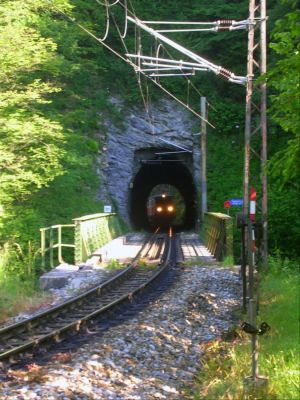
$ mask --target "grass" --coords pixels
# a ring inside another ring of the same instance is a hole
[[[237,400],[241,399],[248,400],[298,400],[300,396],[299,375],[299,353],[300,349],[299,330],[299,275],[295,273],[276,273],[272,272],[263,278],[260,291],[260,311],[258,319],[258,323],[265,321],[271,326],[271,331],[263,336],[259,337],[259,374],[269,377],[268,385],[261,388],[255,388],[244,385],[244,378],[251,374],[250,336],[244,333],[238,333],[238,337],[233,341],[228,343],[220,339],[206,344],[204,349],[205,353],[201,365],[201,370],[196,385],[196,391],[189,397],[195,400]]]
[[[119,262],[119,261],[115,259],[112,259],[105,265],[105,269],[110,270],[118,270],[124,268],[124,265],[120,263]]]
[[[154,268],[158,265],[157,261],[151,261],[151,262],[143,258],[139,259],[136,265],[137,268],[142,269],[149,269]],[[119,261],[115,259],[111,259],[105,266],[105,269],[112,270],[117,270],[121,269],[125,267],[125,264],[120,263]]]
[[[196,266],[202,267],[207,266],[218,267],[231,268],[235,265],[234,264],[232,257],[225,258],[224,261],[209,260],[205,260],[201,257],[192,257],[194,258],[180,262],[180,265],[188,267],[191,266]]]
[[[18,255],[22,257],[12,257],[11,247],[7,244],[0,248],[0,324],[5,322],[9,318],[25,311],[28,312],[32,312],[43,306],[47,305],[53,300],[51,296],[44,293],[38,290],[36,276],[34,272],[34,261],[36,254],[30,243],[27,252],[22,252],[19,245],[17,249]]]
[[[32,312],[51,303],[52,297],[43,293],[38,290],[35,282],[31,281],[22,281],[18,278],[6,277],[4,281],[0,276],[0,323],[4,322],[9,318],[23,312]]]
[[[38,290],[36,279],[32,275],[30,278],[24,279],[20,278],[17,274],[5,273],[5,269],[0,262],[0,324],[5,322],[9,318],[25,311],[28,312],[32,312],[41,307],[48,305],[53,300],[51,296],[44,293]],[[1,258],[0,261],[4,261]]]
[[[136,268],[148,270],[155,269],[158,265],[159,264],[157,260],[149,260],[144,258],[140,258],[136,266],[138,267]]]
[[[203,266],[214,265],[214,267],[217,263],[218,262],[205,261],[201,258],[195,257],[194,258],[187,260],[181,262],[180,265],[188,267],[191,266]]]

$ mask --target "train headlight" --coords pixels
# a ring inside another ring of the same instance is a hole
[[[162,206],[161,208],[160,206],[156,208],[157,213],[158,212],[162,212]]]
[[[170,205],[167,207],[168,212],[173,212],[174,211],[174,207]]]

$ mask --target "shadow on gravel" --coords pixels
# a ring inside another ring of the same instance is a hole
[[[150,304],[160,298],[160,296],[167,292],[180,277],[180,271],[182,267],[177,265],[169,267],[141,292],[129,299],[116,306],[87,323],[79,332],[67,334],[60,343],[45,345],[34,351],[27,357],[23,355],[21,360],[10,366],[10,370],[19,370],[28,367],[28,365],[33,364],[40,366],[44,366],[60,357],[62,353],[69,353],[69,358],[72,358],[71,352],[74,352],[88,342],[97,338],[101,338],[103,332],[118,326],[134,318],[140,313],[144,311]],[[5,369],[2,372],[0,368],[0,381],[7,381],[12,379],[7,376]]]

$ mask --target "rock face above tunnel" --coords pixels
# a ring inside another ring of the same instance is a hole
[[[136,155],[142,154],[144,158],[152,158],[155,150],[166,151],[175,151],[183,148],[189,151],[180,155],[193,178],[197,187],[200,176],[200,159],[199,136],[194,141],[193,128],[199,122],[184,109],[173,101],[163,100],[150,106],[148,112],[140,106],[125,110],[121,101],[115,97],[111,99],[112,104],[124,118],[122,126],[114,124],[110,121],[104,122],[107,133],[103,151],[98,161],[98,171],[101,181],[101,187],[99,197],[106,202],[114,201],[122,218],[130,225],[130,212],[129,208],[130,194],[135,177],[141,167],[142,159]]]

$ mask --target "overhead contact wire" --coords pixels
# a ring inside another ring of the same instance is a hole
[[[103,6],[107,7],[111,7],[119,3],[120,1],[121,0],[116,0],[114,3],[110,4],[108,0],[104,1],[106,2],[104,4],[103,2],[99,0],[95,0],[97,3]]]
[[[76,21],[75,18],[72,17],[63,11],[54,6],[52,7],[58,12],[63,15],[73,23],[98,42],[109,50],[118,57],[134,68],[135,64],[130,60],[129,59],[124,57],[106,43],[100,39],[94,34],[86,28],[81,24]]]
[[[216,128],[206,120],[198,113],[194,110],[188,105],[186,105],[174,95],[171,95],[171,94],[168,90],[164,88],[164,91],[169,94],[172,98],[179,101],[179,103],[192,112],[202,120],[203,118],[211,127]],[[192,87],[199,95],[199,96],[203,96],[193,83],[188,77],[183,75],[185,79],[190,82],[190,83]],[[159,82],[159,78],[154,80],[144,72],[141,72],[142,74],[152,81],[156,82],[154,83],[159,83],[160,88],[164,87]],[[131,0],[129,0],[130,5],[133,11],[128,10],[128,14],[129,14],[136,19],[137,19]],[[173,61],[174,59],[170,54],[168,50],[160,43],[158,47],[158,48],[163,46],[163,47],[171,58],[172,58]],[[213,104],[208,103],[208,104],[212,109],[216,111],[216,109],[211,105]],[[121,0],[120,4],[123,8],[127,5],[124,5]]]
[[[205,119],[187,104],[186,104],[177,97],[170,92],[164,87],[160,84],[159,79],[154,79],[145,73],[141,71],[139,73],[143,74],[147,78],[154,82],[158,86],[166,93],[190,111],[200,119]],[[124,3],[120,2],[120,5],[124,8],[126,16],[130,14],[135,18],[137,18],[133,5],[131,0],[128,0],[132,10],[132,12],[128,9],[126,0]],[[139,78],[137,78],[139,88],[145,109],[149,119],[152,123],[149,113],[149,111],[141,85],[141,82]],[[200,96],[202,95],[192,82],[187,77],[183,75]],[[114,22],[121,40],[122,36],[114,18]],[[127,53],[127,47],[123,39],[122,42]],[[160,43],[157,49],[157,53],[160,47],[166,48]],[[205,120],[211,127],[215,128],[209,121]],[[135,39],[136,45],[136,50],[138,50],[138,45]],[[136,32],[138,29],[135,24]],[[131,63],[134,65],[134,69],[136,69],[135,64]],[[215,108],[209,104],[213,109]],[[166,50],[169,55],[171,54]],[[171,56],[173,60],[175,59]],[[99,2],[98,0],[95,1]],[[138,51],[135,52],[138,53]]]
[[[205,97],[197,88],[194,84],[189,78],[185,76],[185,78],[191,86],[197,93],[200,96]],[[166,52],[173,61],[175,61],[175,60],[169,51],[165,47],[163,48],[167,51]],[[212,105],[211,103],[207,102],[207,105],[211,107],[215,112],[216,110]]]
[[[66,13],[55,6],[53,6],[54,9],[65,17],[98,42],[118,57],[128,64],[135,70],[137,66],[129,59],[124,57],[106,43],[100,39],[81,24],[76,21],[76,20]],[[166,93],[172,98],[200,119],[202,120],[204,118],[200,114],[186,104],[155,80],[143,72],[141,72],[145,77],[149,79],[162,90]],[[206,121],[211,127],[215,129],[214,125],[213,125],[208,121]],[[128,10],[128,12],[135,16],[135,15]],[[120,1],[120,5],[124,6]],[[131,5],[131,0],[130,3]]]
[[[128,53],[128,49],[123,37],[120,31],[119,27],[113,14],[111,14],[112,19],[114,23],[116,29],[120,38],[126,53]],[[143,102],[146,112],[150,120],[149,113],[147,102],[141,86],[141,82],[139,78],[138,79],[138,84]],[[141,48],[140,43],[138,43],[138,47]]]

